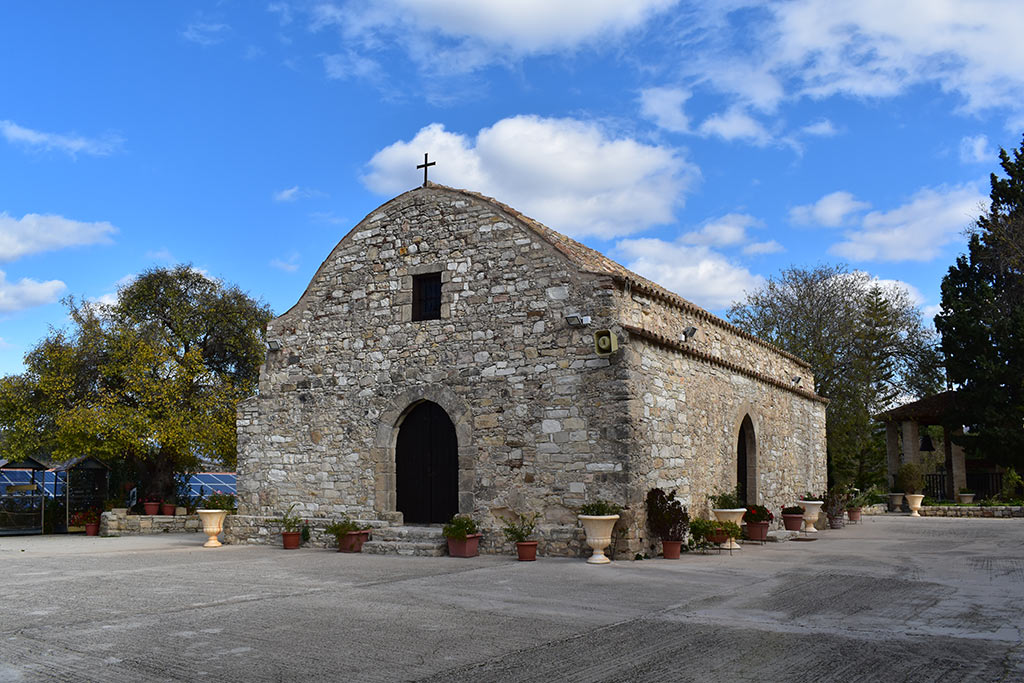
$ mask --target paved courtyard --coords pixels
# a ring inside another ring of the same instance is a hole
[[[732,555],[685,555],[681,561],[650,560],[593,567],[580,560],[544,559],[529,564],[494,555],[470,559],[386,557],[248,546],[203,550],[199,534],[114,538],[58,537],[0,537],[0,569],[4,584],[0,615],[0,681],[381,681],[404,680],[469,681],[1005,681],[1024,681],[1024,522],[1019,520],[898,517],[867,517],[864,524],[820,533],[817,541],[748,546]]]

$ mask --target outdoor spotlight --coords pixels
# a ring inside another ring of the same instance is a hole
[[[281,349],[281,345],[279,341],[275,340],[267,340],[267,346],[268,350],[273,351],[277,351]]]
[[[686,342],[690,340],[695,336],[697,332],[697,328],[693,326],[689,326],[682,332],[681,337],[682,341]]]
[[[568,325],[574,327],[579,327],[587,325],[591,322],[591,316],[582,315],[575,313],[571,313],[564,316]]]

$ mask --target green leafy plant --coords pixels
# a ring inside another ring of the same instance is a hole
[[[345,516],[339,521],[332,522],[325,529],[325,533],[337,537],[343,536],[351,532],[367,530],[369,527],[361,525],[357,522]]]
[[[689,517],[688,512],[681,502],[675,499],[675,490],[667,494],[660,488],[653,488],[648,493],[646,499],[647,524],[653,534],[663,541],[680,541],[685,540],[689,526]]]
[[[922,490],[924,485],[924,475],[920,464],[915,462],[907,462],[900,466],[896,478],[896,486],[901,489],[904,494],[915,494]]]
[[[476,522],[468,515],[454,515],[448,524],[444,525],[442,532],[445,537],[462,541],[466,540],[467,536],[473,534],[477,533],[478,529]]]
[[[862,508],[871,504],[878,497],[878,493],[876,487],[872,487],[864,491],[852,490],[850,499],[846,505],[847,509],[854,508]]]
[[[802,507],[798,505],[793,506],[785,506],[781,509],[782,515],[803,515],[804,511]]]
[[[1024,484],[1024,480],[1011,466],[1003,474],[1001,490],[999,494],[999,499],[1004,502],[1014,501],[1018,498],[1017,491],[1020,486]]]
[[[742,530],[740,526],[734,522],[728,521],[723,521],[721,522],[717,522],[719,528],[725,531],[727,537],[734,540],[742,537]]]
[[[690,521],[690,532],[695,544],[698,548],[707,546],[709,537],[719,530],[724,531],[727,538],[737,539],[742,536],[742,531],[739,525],[733,522],[724,522],[716,520],[708,520],[697,518]]]
[[[232,512],[236,512],[236,497],[218,490],[207,496],[203,502],[203,509],[207,509],[226,510]]]
[[[619,505],[603,500],[598,500],[592,502],[583,504],[579,510],[579,514],[587,516],[606,516],[617,515],[621,513],[622,509]]]
[[[747,507],[747,509],[743,516],[743,521],[748,523],[753,522],[770,522],[774,520],[774,515],[768,508],[762,505],[753,505]]]
[[[292,512],[299,503],[293,503],[288,509],[284,515],[280,518],[269,520],[280,526],[283,532],[301,532],[304,523],[303,518],[298,515],[293,515]]]
[[[965,487],[961,487],[958,492],[961,494],[973,494],[975,493],[972,489]]]
[[[508,519],[502,529],[507,540],[511,542],[518,543],[527,542],[535,530],[536,524],[535,524],[538,514],[535,513],[529,516],[522,514],[517,515],[517,519]]]
[[[741,487],[737,486],[735,490],[731,492],[722,492],[708,496],[708,498],[711,503],[713,509],[736,509],[745,507],[741,499]]]
[[[848,487],[841,485],[836,485],[829,489],[826,493],[823,499],[824,503],[823,508],[830,522],[841,521],[849,501],[852,499],[852,494]]]

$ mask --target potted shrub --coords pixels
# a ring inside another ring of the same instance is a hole
[[[734,492],[725,492],[708,496],[713,512],[717,520],[724,522],[730,522],[738,526],[747,510],[741,500],[740,491],[738,485]],[[735,542],[735,538],[729,537],[727,549],[740,549],[739,545]]]
[[[823,508],[826,514],[830,529],[842,529],[845,525],[845,521],[844,514],[847,506],[852,497],[849,489],[844,486],[837,485],[828,490],[824,497]]]
[[[819,516],[821,508],[824,503],[823,496],[815,496],[808,492],[798,503],[804,512],[804,533],[817,533],[817,529],[815,528],[815,524]]]
[[[863,507],[869,504],[870,500],[876,496],[875,489],[871,488],[863,492],[856,492],[846,504],[846,513],[848,518],[851,523],[857,523],[861,522],[862,512]]]
[[[593,564],[602,564],[609,563],[610,559],[605,556],[604,549],[610,545],[612,532],[615,524],[620,517],[621,507],[616,504],[601,500],[581,505],[578,517],[584,528],[586,537],[586,542],[593,552],[587,562]]]
[[[774,520],[774,515],[768,508],[762,505],[748,506],[742,518],[747,528],[747,535],[750,540],[762,542],[766,541],[770,523]]]
[[[907,462],[900,467],[897,473],[897,486],[903,490],[908,504],[911,510],[911,517],[921,517],[919,512],[924,495],[917,492],[924,488],[924,478],[922,469],[920,464],[915,462]]]
[[[100,518],[100,514],[98,510],[94,509],[89,509],[75,513],[71,518],[71,526],[84,526],[86,536],[97,536],[99,532]]]
[[[974,500],[975,492],[969,488],[963,487],[959,489],[957,497],[957,502],[963,504],[971,504]]]
[[[803,525],[803,520],[804,510],[800,505],[793,506],[784,506],[781,510],[785,530],[790,531],[800,531]]]
[[[217,537],[221,533],[226,515],[235,510],[235,496],[217,491],[203,499],[203,508],[197,510],[203,526],[203,532],[208,535],[208,540],[202,545],[205,547],[218,547],[222,545]]]
[[[467,558],[477,556],[479,541],[482,536],[478,531],[477,523],[468,515],[456,515],[443,527],[442,532],[447,540],[449,555],[453,557]]]
[[[682,542],[686,537],[689,526],[689,518],[687,510],[682,506],[681,502],[675,499],[675,490],[666,495],[661,488],[653,488],[647,493],[646,504],[647,524],[652,533],[662,540],[664,559],[679,559],[681,551]]]
[[[326,527],[325,532],[335,537],[337,542],[338,552],[359,553],[363,545],[369,538],[369,527],[365,527],[345,516],[339,521],[335,521]]]
[[[706,548],[713,544],[729,549],[727,543],[741,537],[742,532],[739,526],[735,522],[715,520],[706,520],[698,518],[690,521],[690,531],[696,548]]]
[[[173,501],[171,502],[164,501],[160,503],[160,514],[167,516],[175,516],[176,505]]]
[[[304,524],[303,520],[300,516],[291,514],[293,510],[297,505],[297,503],[293,503],[282,517],[270,521],[277,524],[281,527],[282,540],[284,549],[297,549],[300,547],[303,528]]]
[[[507,540],[516,544],[517,553],[519,561],[535,561],[538,542],[529,540],[535,529],[535,523],[538,516],[536,513],[530,516],[519,514],[516,519],[508,519],[502,530]]]

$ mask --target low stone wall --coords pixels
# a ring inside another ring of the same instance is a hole
[[[100,535],[105,536],[117,536],[140,535],[163,533],[173,533],[196,532],[201,531],[202,524],[198,515],[129,515],[126,508],[115,508],[114,510],[102,513],[100,523]]]
[[[1024,517],[1024,506],[990,506],[968,505],[935,505],[921,507],[920,516],[953,517],[972,517],[997,518]]]
[[[884,503],[867,506],[862,507],[862,515],[879,515],[887,513],[889,507]]]

